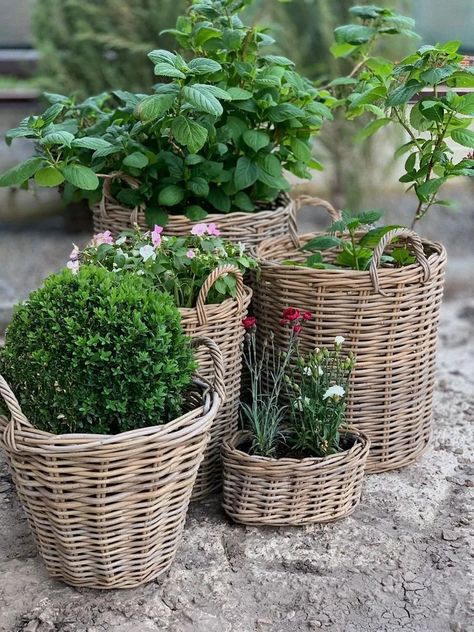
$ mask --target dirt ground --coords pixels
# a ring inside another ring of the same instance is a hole
[[[474,632],[472,612],[472,528],[471,524],[473,475],[472,459],[474,404],[474,287],[472,283],[473,258],[462,261],[454,259],[450,263],[448,291],[442,314],[438,377],[434,409],[434,435],[429,451],[415,464],[401,471],[367,477],[360,506],[351,517],[332,525],[297,528],[246,528],[232,524],[223,514],[217,496],[191,507],[182,543],[171,571],[155,582],[135,590],[103,592],[71,588],[48,578],[13,490],[3,459],[0,465],[0,632],[300,632],[323,629],[333,632]],[[0,232],[0,317],[7,318],[10,301],[21,298],[68,255],[71,238],[51,231],[40,235]],[[37,254],[36,260],[26,256],[31,247]]]

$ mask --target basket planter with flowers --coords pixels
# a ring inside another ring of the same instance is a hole
[[[350,514],[359,503],[369,445],[369,439],[357,429],[345,426],[345,401],[347,377],[353,366],[354,358],[343,354],[341,338],[336,337],[332,349],[317,349],[303,356],[299,350],[299,339],[312,316],[288,307],[282,316],[290,338],[289,348],[284,352],[277,350],[271,335],[258,350],[255,333],[257,326],[255,319],[249,319],[243,324],[247,328],[246,359],[250,374],[250,400],[242,403],[243,419],[249,430],[238,433],[225,441],[222,448],[224,472],[223,505],[225,511],[236,522],[251,525],[300,525],[337,520]],[[287,404],[281,401],[285,393]]]
[[[243,244],[237,245],[224,241],[214,223],[194,225],[187,235],[179,237],[163,235],[163,228],[159,226],[145,233],[138,230],[128,231],[115,240],[110,231],[98,234],[82,252],[75,248],[68,266],[75,271],[84,263],[108,269],[119,275],[139,276],[150,287],[170,294],[181,315],[181,325],[189,337],[209,337],[220,346],[225,367],[226,398],[213,423],[209,440],[193,491],[193,500],[202,498],[220,486],[222,478],[220,448],[223,439],[235,433],[238,427],[238,413],[242,364],[241,349],[244,333],[240,323],[246,315],[252,292],[243,282],[243,273],[255,268],[256,263]],[[199,370],[201,377],[212,380],[213,364],[206,349],[196,351]]]
[[[327,235],[302,235],[296,244],[289,238],[267,239],[258,250],[261,270],[255,290],[255,312],[260,324],[259,333],[263,340],[272,330],[277,345],[285,349],[289,343],[287,327],[268,316],[285,307],[289,297],[316,316],[301,333],[300,346],[306,353],[315,347],[328,345],[335,335],[343,335],[348,347],[357,357],[357,365],[350,379],[347,415],[349,423],[368,435],[372,442],[367,467],[369,472],[378,472],[401,467],[414,461],[427,447],[431,432],[432,404],[439,313],[443,292],[446,251],[442,245],[421,238],[415,233],[403,227],[389,226],[368,229],[363,227],[378,220],[379,213],[369,212],[355,216],[343,211],[342,217],[331,226]]]
[[[50,574],[72,585],[99,588],[129,588],[150,581],[170,567],[179,543],[194,483],[214,419],[224,395],[222,357],[215,342],[197,338],[191,345],[205,345],[214,363],[214,385],[192,376],[195,366],[191,346],[180,325],[180,316],[170,297],[150,289],[139,280],[83,265],[76,275],[67,270],[51,277],[16,310],[0,355],[0,392],[6,404],[2,439],[11,467],[14,482],[39,550]]]

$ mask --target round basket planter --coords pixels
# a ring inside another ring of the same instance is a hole
[[[253,291],[245,286],[240,271],[234,265],[225,265],[213,271],[201,288],[195,308],[180,308],[182,326],[186,334],[191,337],[209,337],[217,343],[222,354],[225,371],[224,380],[226,395],[225,400],[216,417],[211,428],[210,439],[193,489],[192,500],[198,500],[219,488],[222,482],[221,447],[223,439],[235,433],[238,427],[242,364],[242,347],[245,331],[242,325]],[[208,293],[217,279],[226,274],[234,274],[237,280],[237,291],[235,299],[229,298],[219,304],[206,304]],[[201,376],[212,381],[214,368],[208,353],[204,350],[197,350],[198,371]]]
[[[251,248],[255,248],[263,239],[291,234],[296,236],[295,204],[286,194],[282,194],[276,201],[265,206],[264,210],[253,212],[237,212],[209,214],[205,219],[206,223],[214,222],[219,229],[223,238],[236,243],[241,242]],[[113,173],[104,177],[103,194],[101,202],[92,208],[94,233],[110,230],[114,237],[124,230],[130,229],[137,225],[144,230],[150,229],[146,221],[144,208],[138,206],[132,210],[128,207],[123,206],[112,197],[111,190],[111,182],[116,178],[121,178],[133,188],[139,187],[139,181],[129,175],[118,173]],[[164,234],[168,235],[177,236],[188,234],[194,225],[201,222],[190,220],[183,215],[169,215],[169,221],[164,229]]]
[[[288,333],[286,328],[278,323],[277,318],[285,307],[291,306],[312,312],[313,320],[307,323],[300,337],[301,352],[307,353],[316,347],[332,346],[336,335],[345,336],[345,347],[356,355],[356,366],[350,381],[347,421],[370,437],[371,449],[367,465],[368,472],[379,472],[404,466],[414,461],[427,447],[431,432],[432,405],[439,312],[443,292],[446,251],[442,245],[421,239],[410,230],[399,228],[391,231],[384,236],[375,250],[369,271],[357,271],[349,269],[329,269],[321,270],[281,264],[282,260],[304,261],[306,257],[290,238],[266,240],[258,250],[262,273],[255,288],[255,311],[258,321],[258,335],[263,339],[273,331],[280,346],[286,346]],[[400,268],[379,268],[381,256],[394,238],[404,241],[416,256],[416,263]],[[303,235],[300,244],[308,241],[315,235]]]
[[[9,407],[11,419],[3,434],[3,444],[7,451],[14,483],[38,547],[50,575],[72,585],[97,588],[130,588],[150,581],[168,569],[173,560],[181,537],[192,489],[209,435],[209,431],[223,396],[223,370],[222,357],[216,344],[209,340],[194,340],[194,346],[205,344],[213,359],[215,380],[213,388],[197,378],[189,392],[186,412],[180,417],[164,425],[138,429],[115,435],[71,434],[55,435],[35,429],[24,416],[15,397],[4,379],[0,377],[0,392]]]
[[[335,521],[351,514],[359,503],[365,466],[370,442],[364,434],[352,427],[340,435],[348,441],[347,449],[337,454],[322,458],[306,458],[302,459],[284,458],[276,459],[251,455],[241,449],[249,439],[249,433],[239,432],[224,443],[222,448],[224,469],[223,508],[234,521],[249,525],[289,526]]]

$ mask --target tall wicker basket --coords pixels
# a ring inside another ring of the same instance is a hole
[[[281,264],[283,260],[305,261],[306,255],[297,248],[315,235],[303,235],[296,244],[290,237],[265,240],[258,250],[262,272],[254,289],[255,312],[258,320],[258,334],[262,339],[275,331],[277,345],[287,345],[287,329],[277,322],[282,309],[291,306],[312,312],[315,318],[306,325],[301,335],[301,350],[306,353],[318,346],[331,346],[337,334],[346,338],[345,348],[354,352],[358,359],[350,384],[347,418],[349,423],[368,435],[372,443],[367,466],[369,472],[379,472],[404,466],[415,460],[426,448],[430,437],[439,311],[443,292],[446,252],[442,245],[422,239],[410,230],[401,228],[390,231],[384,236],[375,250],[369,271],[334,269],[320,270]],[[416,256],[416,263],[400,268],[379,268],[382,255],[394,238],[404,241]]]
[[[193,342],[206,346],[212,358],[215,381],[212,387],[197,379],[189,394],[187,413],[164,425],[138,429],[113,436],[85,434],[55,435],[35,429],[24,416],[16,399],[5,380],[0,377],[0,392],[9,408],[12,417],[3,435],[15,485],[40,552],[50,574],[72,585],[97,588],[129,588],[148,582],[167,570],[173,561],[181,536],[193,486],[208,438],[211,425],[223,397],[223,362],[218,347],[213,341],[200,339]]]
[[[211,437],[205,452],[193,491],[192,500],[201,499],[220,487],[222,482],[221,445],[223,439],[235,433],[238,426],[240,389],[242,366],[242,345],[245,331],[241,323],[247,312],[247,308],[252,295],[252,290],[245,286],[240,271],[234,265],[224,265],[213,271],[201,288],[195,308],[180,308],[181,323],[186,334],[192,338],[205,336],[212,339],[218,344],[222,354],[225,370],[224,380],[226,392],[225,402],[218,413],[211,429]],[[228,274],[234,274],[237,280],[237,291],[235,300],[230,298],[219,304],[206,304],[207,296],[209,291],[218,278]],[[211,381],[213,377],[213,364],[205,351],[198,351],[197,356],[200,374]]]
[[[291,234],[296,236],[295,205],[287,195],[283,195],[264,210],[251,213],[237,212],[209,214],[204,221],[216,223],[221,232],[221,237],[233,242],[241,242],[254,249],[263,239]],[[111,191],[111,184],[114,179],[120,179],[128,183],[132,189],[139,187],[139,181],[126,174],[115,172],[104,176],[103,195],[101,202],[93,207],[92,211],[93,215],[94,232],[102,232],[108,229],[115,236],[122,231],[132,228],[137,225],[144,230],[149,228],[146,221],[144,209],[136,206],[133,210],[123,206],[113,198]],[[182,215],[170,215],[169,221],[164,230],[164,234],[176,236],[180,236],[189,233],[195,223]]]

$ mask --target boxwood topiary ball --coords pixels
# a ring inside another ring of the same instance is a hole
[[[83,265],[76,275],[67,269],[49,277],[41,288],[33,292],[26,301],[17,307],[6,335],[6,344],[0,355],[0,371],[11,386],[30,422],[38,428],[54,433],[80,432],[113,434],[141,427],[166,423],[181,414],[185,389],[190,383],[195,364],[189,342],[181,327],[179,310],[173,305],[171,297],[146,287],[139,277],[130,275],[117,275],[104,269]]]

